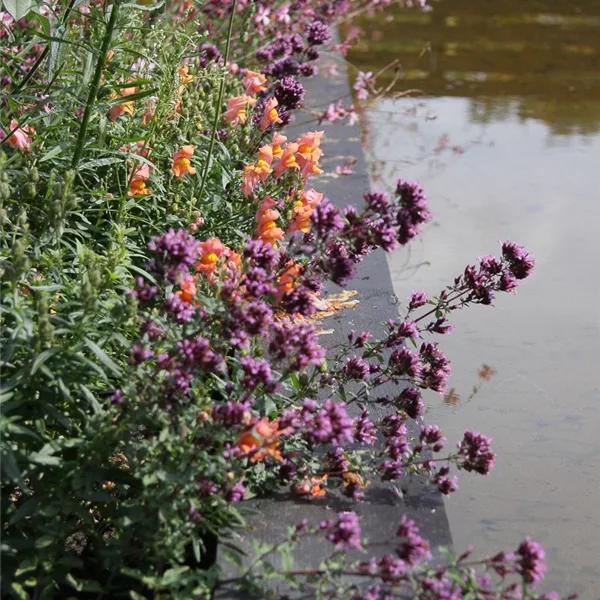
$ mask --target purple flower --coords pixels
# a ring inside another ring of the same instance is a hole
[[[236,402],[228,401],[225,405],[215,405],[212,410],[212,416],[215,422],[223,424],[230,427],[232,426],[239,425],[245,421],[248,415],[249,406],[249,402]]]
[[[389,329],[389,333],[385,343],[388,348],[394,347],[402,344],[406,339],[411,338],[415,339],[419,337],[419,331],[417,326],[414,322],[407,320],[397,323],[391,319],[388,324]]]
[[[299,108],[305,95],[305,88],[294,76],[287,76],[278,81],[274,89],[274,95],[280,105],[290,110],[293,110]]]
[[[364,194],[364,198],[368,209],[372,211],[377,213],[384,214],[388,212],[390,208],[390,203],[388,197],[386,193],[379,191]]]
[[[360,357],[355,356],[348,359],[342,369],[343,374],[349,379],[359,380],[363,380],[368,378],[370,374],[370,368],[368,363]]]
[[[200,368],[208,372],[223,369],[223,357],[211,350],[210,343],[207,339],[200,337],[193,339],[184,339],[177,342],[177,346],[179,354],[186,366],[196,368]]]
[[[327,463],[330,470],[336,473],[343,473],[348,471],[350,467],[350,464],[346,457],[342,448],[338,446],[327,453]]]
[[[422,401],[422,394],[418,388],[408,387],[401,392],[399,396],[394,400],[397,407],[406,412],[409,417],[415,419],[423,415],[425,406]]]
[[[110,399],[112,404],[123,404],[124,401],[122,391],[118,388],[112,395]]]
[[[427,303],[428,299],[427,295],[422,291],[413,291],[409,297],[409,301],[408,310],[411,311],[415,309],[425,305]]]
[[[136,285],[134,289],[130,291],[130,294],[137,299],[140,303],[145,304],[149,303],[154,297],[158,292],[158,288],[147,283],[145,279],[141,276],[136,278]]]
[[[338,520],[332,527],[327,536],[328,540],[335,544],[336,548],[345,550],[362,549],[361,540],[361,530],[358,516],[353,512],[340,512],[338,515]]]
[[[451,369],[450,364],[446,357],[439,349],[438,345],[434,343],[425,343],[420,346],[419,355],[421,360],[422,368],[421,372],[422,386],[437,392],[442,393],[445,391],[448,379],[451,374]]]
[[[199,64],[201,68],[204,68],[211,62],[219,63],[222,62],[222,54],[215,45],[209,44],[202,44],[199,49]]]
[[[502,254],[504,258],[509,264],[510,271],[515,278],[520,280],[528,277],[531,273],[535,264],[535,260],[525,250],[521,245],[509,241],[502,243]]]
[[[273,323],[273,335],[269,345],[269,351],[276,360],[292,358],[291,368],[300,371],[309,364],[322,365],[326,350],[319,345],[315,328],[308,323],[287,321]]]
[[[272,380],[272,376],[270,366],[266,360],[256,359],[250,356],[246,356],[240,359],[240,365],[241,365],[245,375],[241,383],[246,387],[251,390],[255,389],[258,385],[262,385],[268,387]]]
[[[397,558],[392,555],[385,555],[379,559],[378,565],[379,575],[384,582],[396,581],[404,575],[406,571],[406,563],[402,560]]]
[[[244,257],[254,266],[269,270],[274,268],[279,258],[279,253],[274,249],[270,243],[259,240],[249,240],[246,244],[244,251]]]
[[[462,461],[459,466],[469,472],[474,471],[486,476],[494,465],[496,456],[490,447],[492,439],[479,433],[468,430],[464,434],[463,440],[459,444],[459,453],[462,458]]]
[[[427,207],[426,197],[419,183],[400,179],[397,181],[396,194],[399,200],[399,210],[397,214],[398,236],[399,243],[403,245],[407,243],[419,233],[419,226],[433,218]]]
[[[305,316],[309,316],[315,313],[316,309],[314,301],[314,294],[305,285],[300,285],[285,292],[281,300],[281,305],[288,314],[299,314]]]
[[[179,323],[186,323],[190,322],[195,312],[194,307],[189,303],[185,302],[176,294],[170,294],[164,302],[161,307],[164,312],[168,313]]]
[[[423,427],[420,433],[420,441],[432,447],[433,452],[439,452],[443,449],[446,439],[437,425],[429,425],[424,427]]]
[[[307,436],[309,440],[319,443],[330,443],[337,446],[353,440],[353,421],[348,415],[344,403],[327,400],[319,410],[313,414],[309,422],[306,423]]]
[[[414,353],[407,348],[398,348],[390,356],[388,363],[390,369],[395,376],[406,376],[412,378],[416,378],[421,375],[422,367],[421,362],[418,355]]]
[[[330,41],[331,37],[329,26],[321,21],[313,21],[308,27],[306,32],[306,36],[309,43],[313,45],[321,45],[325,44]]]
[[[404,537],[404,541],[400,543],[396,550],[397,554],[402,560],[413,566],[417,564],[424,558],[428,558],[431,556],[429,542],[420,536],[419,530],[414,521],[403,515],[397,532],[398,537]]]
[[[324,199],[316,205],[311,215],[311,222],[314,233],[321,238],[325,239],[344,228],[344,221],[338,209],[327,199]]]
[[[182,275],[195,263],[198,258],[200,246],[200,242],[194,238],[185,229],[180,229],[176,231],[171,228],[165,233],[155,237],[148,243],[148,248],[154,252],[156,256],[154,266],[158,272],[165,275],[171,282],[176,283]]]
[[[372,445],[376,442],[376,432],[375,427],[369,416],[367,409],[363,409],[360,417],[356,420],[354,428],[354,438],[355,442],[363,444]]]
[[[517,550],[518,560],[517,558],[518,571],[523,577],[526,582],[531,585],[535,585],[543,580],[547,569],[545,562],[545,552],[541,545],[527,536],[521,543]]]
[[[134,365],[138,365],[150,359],[154,355],[153,351],[137,343],[134,343],[131,350],[130,364]]]
[[[440,477],[435,479],[435,483],[438,489],[441,493],[445,495],[449,495],[454,492],[458,490],[458,483],[457,477],[450,478],[446,477]]]
[[[226,498],[228,501],[233,503],[241,501],[245,495],[245,488],[242,482],[236,482],[232,487],[227,493]]]

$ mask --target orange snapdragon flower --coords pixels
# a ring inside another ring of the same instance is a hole
[[[275,132],[273,136],[272,145],[271,143],[272,149],[272,153],[274,157],[280,158],[283,152],[282,145],[287,141],[287,137],[277,132]]]
[[[194,76],[189,73],[189,68],[187,65],[183,65],[178,67],[177,72],[181,78],[181,83],[183,84],[187,84],[193,82],[194,78]]]
[[[260,202],[258,211],[255,218],[257,226],[256,231],[256,237],[270,243],[274,246],[276,241],[282,239],[284,234],[283,230],[276,226],[276,220],[280,218],[280,213],[273,208],[277,203],[271,198],[267,196]]]
[[[261,131],[265,131],[274,123],[282,123],[282,119],[280,118],[276,108],[278,105],[277,99],[273,97],[268,99],[265,105],[264,112],[262,117],[260,121],[260,127]]]
[[[294,486],[293,491],[297,496],[301,496],[322,497],[326,495],[326,491],[322,487],[327,479],[327,475],[320,477],[316,477],[306,478],[302,481],[297,482]]]
[[[298,144],[294,143],[288,143],[285,147],[278,162],[274,167],[273,174],[276,178],[282,175],[287,169],[300,169],[300,166],[297,161],[296,153],[298,149]]]
[[[310,230],[310,218],[315,206],[323,199],[323,194],[313,189],[306,191],[302,191],[301,198],[294,203],[294,207],[292,209],[292,222],[289,228],[289,232],[298,231],[306,233]]]
[[[184,145],[181,150],[177,151],[173,156],[173,165],[171,170],[177,179],[179,179],[186,173],[192,175],[196,174],[196,169],[191,166],[191,162],[190,160],[194,153],[195,147],[194,145]]]
[[[278,448],[279,444],[278,437],[284,432],[279,430],[277,421],[270,422],[265,416],[250,428],[242,433],[237,443],[237,447],[241,450],[244,455],[249,455],[249,459],[252,464],[263,460],[268,456],[278,461],[282,461],[282,457]]]
[[[116,121],[121,114],[125,114],[130,117],[132,117],[134,113],[134,101],[124,101],[111,107],[109,111],[109,118],[112,122]],[[119,98],[126,97],[135,94],[138,90],[137,86],[128,88],[121,89],[119,94],[117,91],[113,91],[109,97],[110,100],[115,100]]]
[[[180,284],[180,290],[176,292],[177,296],[185,303],[191,303],[197,291],[196,285],[198,278],[197,274],[196,276],[189,276],[184,279]]]
[[[148,163],[139,163],[133,170],[131,176],[128,193],[126,194],[130,197],[150,195],[151,190],[146,187],[146,181],[148,181],[150,177],[150,169]]]
[[[317,131],[313,132],[309,132],[297,140],[298,146],[297,161],[301,168],[302,177],[306,179],[310,174],[319,174],[323,172],[318,166],[319,160],[323,153],[320,147],[320,142],[324,132],[322,131]]]
[[[259,181],[265,182],[269,174],[273,172],[271,165],[273,158],[270,146],[267,145],[260,148],[258,162],[245,166],[242,182],[242,190],[245,196],[249,198]]]
[[[196,270],[206,275],[211,275],[215,270],[220,257],[226,252],[227,248],[218,238],[211,238],[200,243],[200,258],[196,265]]]
[[[22,153],[30,148],[33,142],[32,138],[28,134],[30,133],[35,135],[36,131],[32,126],[28,125],[18,126],[18,122],[14,119],[11,119],[9,126],[9,132],[15,131],[6,143],[11,147],[19,149]],[[0,130],[0,132],[4,135],[0,136],[0,140],[4,138],[7,134]]]
[[[264,91],[267,89],[264,84],[267,82],[266,78],[263,74],[249,70],[247,70],[244,78],[245,94],[248,95],[256,94],[256,93]]]
[[[253,192],[253,191],[261,179],[256,171],[256,164],[250,164],[245,167],[243,176],[242,181],[242,191],[247,199]]]
[[[227,109],[224,115],[225,121],[235,126],[239,124],[244,124],[247,119],[246,107],[254,105],[257,101],[253,98],[247,95],[243,95],[241,96],[233,97],[227,101]]]
[[[298,279],[304,268],[290,260],[290,264],[279,278],[278,283],[278,301],[287,292],[293,290],[298,284]]]

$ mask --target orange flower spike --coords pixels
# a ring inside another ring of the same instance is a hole
[[[191,145],[185,145],[173,155],[173,165],[171,170],[176,178],[179,179],[186,173],[192,175],[196,174],[196,170],[193,166],[192,168],[190,158],[194,155],[195,146]]]
[[[151,194],[151,190],[146,187],[146,182],[142,179],[135,179],[130,182],[128,193],[127,193],[128,197],[143,196]]]
[[[253,98],[246,95],[234,97],[227,101],[227,109],[224,115],[225,121],[235,126],[239,124],[244,124],[247,119],[246,107],[254,105],[257,101]]]
[[[200,259],[196,264],[196,270],[206,275],[210,275],[215,271],[218,262],[221,256],[226,250],[226,246],[217,238],[212,238],[200,243]]]
[[[295,143],[288,143],[282,153],[280,159],[273,169],[273,174],[276,178],[282,175],[286,170],[291,168],[296,169],[301,169],[296,159],[296,153],[298,149],[298,145]]]
[[[273,136],[272,145],[271,143],[272,149],[272,153],[274,157],[280,158],[283,152],[282,146],[287,141],[287,137],[277,132],[275,132]]]
[[[246,198],[247,198],[252,194],[254,189],[260,180],[255,164],[250,164],[245,167],[242,182],[242,190]]]
[[[268,165],[272,165],[274,154],[274,150],[272,145],[268,144],[260,147],[258,152],[258,156],[259,160],[265,161]]]
[[[198,277],[197,275],[195,276],[186,277],[180,284],[180,291],[176,292],[176,293],[182,301],[189,304],[193,299],[197,291],[196,284]]]
[[[178,67],[177,71],[181,79],[181,83],[183,84],[187,84],[193,82],[194,78],[194,76],[190,74],[189,73],[189,68],[187,65],[183,65],[179,67]]]
[[[273,170],[268,163],[264,160],[260,159],[256,164],[255,171],[256,174],[263,183],[265,182],[269,174],[273,173]]]
[[[278,113],[276,109],[278,105],[277,99],[273,97],[268,99],[265,105],[264,112],[262,117],[260,121],[260,127],[261,131],[265,131],[274,123],[281,123],[283,122]]]
[[[109,119],[112,121],[116,121],[121,114],[125,114],[132,117],[134,113],[134,101],[125,101],[111,107],[109,111]],[[136,86],[129,88],[125,88],[121,90],[120,94],[115,91],[108,97],[113,100],[123,97],[126,97],[134,94],[138,91]]]
[[[267,89],[264,84],[266,83],[266,78],[263,74],[259,73],[249,70],[247,70],[244,78],[245,94],[250,95],[258,93],[266,90]]]

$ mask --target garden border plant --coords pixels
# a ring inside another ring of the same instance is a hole
[[[438,427],[418,422],[416,435],[409,432],[407,421],[424,415],[423,390],[444,393],[451,367],[433,337],[450,331],[449,314],[473,304],[491,305],[495,294],[512,291],[533,271],[533,258],[519,245],[505,241],[499,257],[484,256],[433,298],[413,291],[402,315],[373,332],[351,332],[346,345],[326,355],[313,317],[328,302],[321,292],[324,282],[346,285],[363,258],[376,248],[391,251],[412,241],[431,217],[421,185],[400,179],[393,194],[367,192],[362,207],[337,208],[308,184],[320,172],[322,131],[308,131],[292,142],[280,131],[301,108],[305,92],[300,78],[312,76],[323,46],[344,53],[348,43],[333,44],[328,23],[356,9],[347,0],[258,3],[229,0],[124,3],[117,1],[29,3],[27,14],[18,16],[12,0],[0,14],[3,54],[0,174],[2,272],[2,595],[17,598],[206,598],[225,583],[265,595],[265,581],[279,576],[320,598],[394,598],[409,591],[418,598],[552,598],[533,592],[545,571],[542,547],[527,538],[515,552],[475,561],[465,555],[433,567],[428,544],[410,519],[400,519],[396,553],[354,562],[348,551],[371,549],[362,540],[357,514],[344,510],[331,522],[290,524],[288,537],[261,550],[241,577],[224,581],[214,560],[214,541],[228,546],[231,560],[241,560],[235,534],[245,521],[242,499],[287,488],[300,498],[322,497],[332,488],[359,502],[371,477],[393,480],[420,474],[445,495],[455,491],[457,470],[487,475],[496,460],[487,436],[467,430],[454,451],[444,451],[446,440]],[[308,535],[324,536],[333,546],[331,557],[311,569],[272,570],[268,555],[276,549],[290,559],[294,544]],[[352,115],[352,108],[337,105],[322,118],[335,119]],[[386,416],[374,423],[367,408],[374,404],[386,407]],[[365,74],[358,90],[363,98],[374,85]],[[379,391],[390,383],[394,394]]]

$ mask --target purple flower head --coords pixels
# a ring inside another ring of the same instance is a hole
[[[222,356],[216,353],[211,349],[209,341],[201,336],[194,339],[187,338],[177,342],[177,346],[179,355],[185,365],[190,368],[198,368],[207,372],[211,372],[217,370],[223,370],[224,366],[224,362]]]
[[[140,333],[142,336],[146,335],[151,342],[160,338],[164,335],[164,331],[151,319],[147,319],[140,326]]]
[[[412,378],[416,378],[420,376],[422,371],[422,366],[418,355],[414,353],[407,348],[400,348],[395,350],[390,356],[388,365],[394,375],[399,376],[406,376]]]
[[[314,301],[314,295],[305,285],[300,285],[285,292],[281,300],[281,304],[285,311],[291,314],[299,314],[305,316],[310,316],[316,312],[316,307]]]
[[[335,544],[336,548],[345,550],[362,549],[361,540],[361,530],[357,514],[353,512],[339,512],[337,521],[332,527],[327,536],[328,540]]]
[[[249,267],[245,272],[240,281],[240,286],[244,287],[248,296],[255,298],[261,298],[267,295],[271,295],[275,293],[276,289],[273,282],[275,277],[273,273],[269,273],[264,269],[260,267]]]
[[[272,376],[270,366],[266,360],[256,359],[250,356],[246,356],[240,359],[240,364],[244,372],[244,376],[242,383],[245,387],[251,390],[255,389],[258,385],[262,385],[268,388],[272,380]]]
[[[447,478],[449,477],[435,477],[435,483],[439,491],[444,495],[449,495],[454,492],[458,490],[458,482],[457,477]]]
[[[427,295],[422,291],[413,291],[409,298],[408,310],[411,311],[423,306],[427,303],[428,299]]]
[[[387,347],[391,348],[402,344],[406,339],[411,338],[415,339],[419,337],[419,331],[417,326],[414,322],[407,320],[397,323],[396,321],[390,320],[388,324],[389,326],[389,333],[385,343]]]
[[[337,241],[328,246],[326,254],[327,256],[326,270],[333,282],[339,285],[343,285],[353,278],[356,269],[354,260],[350,257],[347,246],[342,241]]]
[[[479,260],[480,270],[484,273],[488,275],[496,275],[502,273],[502,263],[493,255],[487,255]]]
[[[278,81],[274,89],[274,95],[280,105],[290,110],[293,110],[299,108],[305,95],[305,88],[294,76],[287,76]]]
[[[232,487],[226,494],[226,499],[230,502],[234,503],[243,500],[245,493],[245,488],[242,482],[236,482]]]
[[[329,443],[335,445],[342,445],[353,440],[353,430],[354,424],[352,419],[348,415],[344,403],[327,400],[319,410],[313,414],[311,419],[306,423],[307,436],[309,440],[319,443]]]
[[[363,409],[359,418],[355,420],[354,437],[355,442],[362,444],[373,445],[376,440],[376,430],[374,425],[369,416],[367,409]]]
[[[439,349],[438,345],[434,343],[425,343],[420,346],[419,354],[422,366],[421,377],[423,386],[437,392],[442,393],[445,391],[448,379],[451,374],[451,369],[450,364],[446,357]]]
[[[112,404],[123,404],[124,401],[122,391],[118,388],[112,395],[110,399]]]
[[[323,362],[326,350],[319,345],[315,328],[311,324],[300,322],[294,322],[287,320],[282,322],[273,323],[273,335],[269,345],[269,351],[275,360],[280,360],[292,358],[291,369],[301,370],[310,364],[320,366]]]
[[[249,240],[246,244],[244,251],[244,257],[254,266],[269,270],[274,268],[279,258],[279,253],[273,248],[271,244],[262,240]]]
[[[223,424],[229,427],[239,425],[246,421],[250,405],[248,402],[234,402],[228,401],[226,404],[213,406],[212,417],[215,422]]]
[[[406,563],[400,559],[397,558],[392,555],[385,555],[378,560],[378,568],[379,574],[383,581],[386,582],[396,581],[406,573]]]
[[[307,41],[312,45],[321,45],[325,44],[330,41],[331,37],[331,33],[328,25],[320,21],[313,21],[308,27],[306,33]]]
[[[131,354],[129,362],[133,365],[138,365],[148,360],[154,356],[154,352],[140,344],[134,343],[131,350]]]
[[[502,253],[503,257],[509,264],[510,271],[515,278],[520,280],[528,277],[534,269],[535,261],[533,258],[521,245],[507,241],[502,244]]]
[[[396,550],[399,557],[404,561],[413,566],[417,564],[423,559],[431,557],[429,542],[420,536],[419,530],[414,521],[403,515],[397,533],[398,537],[404,537],[404,541],[400,543]]]
[[[429,425],[424,427],[423,427],[420,433],[420,441],[432,447],[433,452],[439,452],[443,449],[446,439],[437,425]]]
[[[269,64],[263,69],[264,74],[276,79],[280,79],[287,76],[296,76],[300,71],[300,67],[298,62],[291,57],[286,57]]]
[[[492,439],[479,433],[467,430],[464,435],[463,439],[459,444],[459,453],[462,457],[462,461],[459,466],[469,472],[474,471],[483,475],[487,475],[494,465],[496,456],[490,447]]]
[[[368,378],[370,374],[370,369],[369,365],[365,360],[358,356],[355,356],[348,359],[342,370],[343,374],[349,379],[354,380],[363,380]]]
[[[419,234],[419,225],[431,220],[432,216],[428,209],[427,204],[426,197],[419,183],[400,179],[397,181],[396,193],[399,203],[399,210],[397,214],[398,236],[398,242],[403,245]]]
[[[171,228],[165,233],[155,237],[149,242],[148,246],[156,255],[154,265],[158,272],[165,275],[171,282],[176,283],[181,277],[195,263],[198,258],[200,247],[200,242],[194,238],[184,229],[180,229],[176,231]]]
[[[311,77],[317,73],[317,69],[318,68],[313,65],[307,63],[303,63],[305,64],[300,65],[300,74],[305,77]]]
[[[331,450],[327,454],[327,461],[328,467],[332,471],[336,473],[343,473],[348,471],[350,467],[350,464],[346,457],[342,448],[338,446]]]
[[[377,191],[364,194],[364,198],[368,209],[376,213],[385,214],[389,211],[390,207],[390,203],[388,197],[386,193],[381,191]]]
[[[326,239],[331,235],[340,231],[344,228],[344,221],[339,210],[327,199],[325,198],[316,205],[311,215],[312,230],[319,238]]]
[[[130,294],[138,300],[142,304],[146,304],[150,302],[158,292],[158,288],[147,283],[145,279],[141,276],[136,278],[136,285],[134,289],[130,291]]]
[[[541,545],[527,536],[521,543],[517,550],[518,560],[517,558],[518,571],[529,585],[534,585],[540,582],[544,579],[547,568],[545,562],[545,552]]]
[[[187,323],[191,321],[194,315],[195,311],[194,307],[189,303],[182,300],[178,294],[170,294],[161,306],[162,310],[173,317],[177,323]]]
[[[209,63],[214,62],[218,64],[222,62],[222,54],[215,45],[209,44],[204,44],[200,46],[198,51],[199,55],[199,64],[201,68],[205,68]]]
[[[415,419],[423,415],[425,408],[422,399],[421,391],[417,388],[409,387],[403,390],[395,400],[395,403],[398,408],[406,412],[409,417]]]

